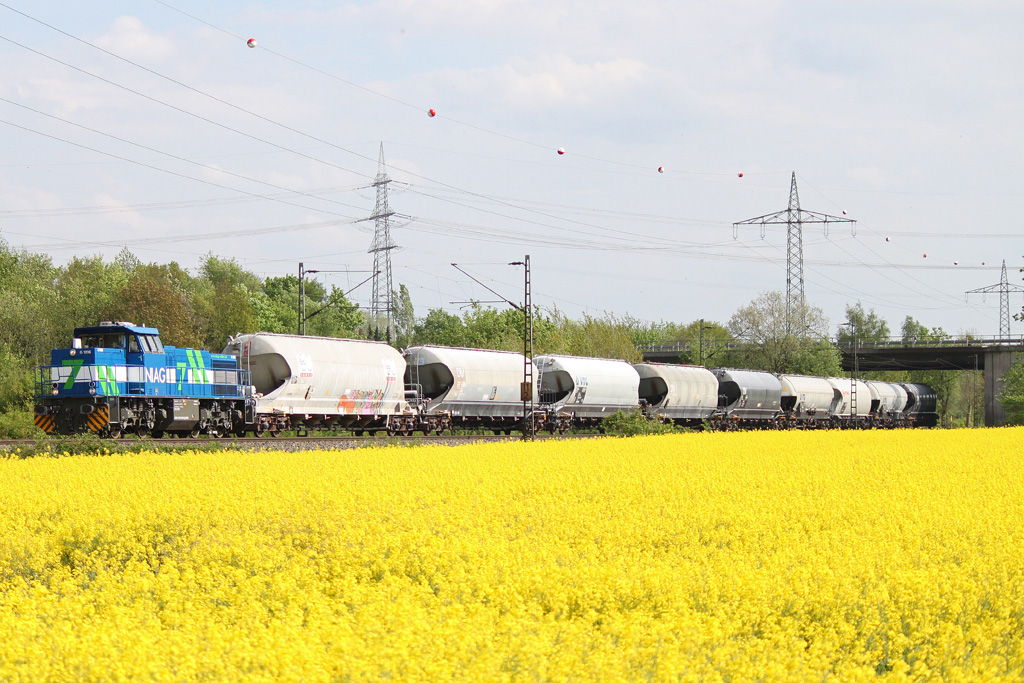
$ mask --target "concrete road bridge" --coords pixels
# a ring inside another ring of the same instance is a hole
[[[843,370],[858,373],[874,371],[927,370],[979,370],[984,372],[985,393],[984,398],[986,426],[997,426],[1005,424],[1005,415],[999,398],[1005,374],[1016,354],[1024,354],[1024,336],[1011,337],[952,337],[947,339],[906,341],[899,340],[839,343],[835,344],[842,354],[841,362]],[[645,361],[678,363],[696,348],[684,343],[649,345],[640,349]],[[747,344],[737,342],[729,344],[726,348],[737,350],[744,348]]]

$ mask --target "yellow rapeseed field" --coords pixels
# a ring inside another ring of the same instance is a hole
[[[943,431],[693,434],[624,439],[434,448],[376,448],[336,452],[196,453],[0,460],[0,681],[439,681],[752,681],[972,681],[1020,679],[1024,667],[1024,429]]]

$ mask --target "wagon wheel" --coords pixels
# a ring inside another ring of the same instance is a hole
[[[148,426],[140,425],[136,429],[136,433],[140,438],[144,438],[150,434],[150,430]]]
[[[193,438],[193,439],[198,437],[200,433],[200,428],[197,426],[193,426],[191,430],[187,432],[188,438]]]
[[[269,429],[269,435],[270,433],[271,437],[275,438],[279,437],[281,433],[281,429],[276,427]]]

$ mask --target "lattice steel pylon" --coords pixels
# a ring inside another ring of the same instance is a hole
[[[388,186],[391,181],[387,174],[383,154],[383,145],[381,142],[378,169],[373,185],[376,189],[376,199],[374,213],[370,218],[374,221],[374,239],[368,252],[374,255],[372,289],[370,305],[370,337],[381,340],[380,323],[382,318],[386,321],[384,335],[384,339],[390,342],[392,338],[393,288],[390,253],[396,246],[390,235],[390,220],[394,213],[390,210],[388,200]]]
[[[786,210],[733,223],[733,236],[735,240],[738,236],[738,228],[742,225],[761,225],[761,237],[765,238],[765,228],[769,225],[787,225],[787,250],[786,311],[787,333],[795,327],[802,329],[804,325],[802,320],[793,320],[794,311],[804,311],[805,296],[802,229],[805,223],[823,224],[826,238],[829,231],[828,227],[830,223],[851,223],[851,232],[855,235],[855,220],[847,218],[803,210],[800,206],[795,170],[792,174],[789,204]]]
[[[971,294],[982,294],[999,292],[1000,296],[1000,337],[1005,338],[1010,338],[1010,327],[1009,296],[1011,292],[1024,292],[1024,287],[1017,285],[1008,283],[1006,263],[1005,258],[1002,262],[1001,276],[1001,280],[999,284],[989,286],[967,291],[964,298]]]

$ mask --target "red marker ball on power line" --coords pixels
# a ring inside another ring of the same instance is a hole
[[[428,110],[428,116],[431,117],[435,117],[436,115],[436,110],[432,108]]]
[[[257,46],[257,42],[255,38],[249,38],[246,43],[249,48],[254,48]]]
[[[557,152],[560,155],[564,155],[565,153],[565,152],[564,148],[559,148],[558,147]]]
[[[927,253],[923,254],[923,258],[927,258],[927,254],[925,254]]]
[[[657,170],[658,170],[659,173],[664,173],[664,168],[663,166],[659,166]]]
[[[744,174],[741,172],[739,172],[738,175],[738,177],[742,178]]]

